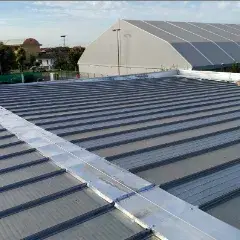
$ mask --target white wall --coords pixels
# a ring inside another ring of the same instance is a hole
[[[187,77],[199,79],[205,79],[219,81],[223,81],[236,82],[234,83],[240,82],[240,73],[222,72],[205,71],[201,71],[183,70],[179,70],[179,74]]]
[[[41,59],[42,62],[40,66],[43,67],[47,67],[45,68],[51,69],[53,67],[54,61],[53,59]]]
[[[117,70],[117,33],[111,30],[115,28],[120,28],[120,70],[120,74],[128,74],[148,72],[161,71],[161,70],[178,68],[187,69],[191,68],[191,65],[168,43],[138,28],[123,20],[116,23],[105,32],[97,39],[87,47],[78,63],[80,72],[98,75],[116,75],[118,71]]]

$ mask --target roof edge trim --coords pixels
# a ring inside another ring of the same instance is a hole
[[[235,83],[239,81],[240,81],[240,73],[223,72],[205,71],[186,70],[179,70],[179,75],[188,77],[196,79],[204,79],[218,81],[227,81]]]

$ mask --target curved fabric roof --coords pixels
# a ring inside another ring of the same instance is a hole
[[[168,42],[191,64],[193,68],[199,68],[204,67],[215,68],[224,64],[231,64],[235,62],[240,62],[240,24],[214,24],[202,23],[180,22],[154,21],[126,20],[129,23],[143,30]]]

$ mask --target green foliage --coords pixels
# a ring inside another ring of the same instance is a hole
[[[85,49],[86,48],[79,47],[75,47],[71,49],[68,55],[69,61],[69,65],[70,69],[68,70],[76,70],[77,68],[77,63],[79,59],[83,53]]]
[[[20,47],[15,51],[16,61],[21,72],[23,70],[23,66],[24,62],[26,59],[26,54],[25,50],[21,47]]]
[[[239,63],[235,63],[232,65],[231,72],[235,73],[239,73],[240,71],[240,67]]]
[[[13,69],[16,64],[15,60],[15,56],[13,51],[11,47],[7,46],[0,42],[0,75],[4,74],[9,73],[11,69]]]
[[[30,59],[29,60],[30,66],[34,66],[36,62],[36,57],[34,55],[30,55]]]
[[[54,66],[52,66],[56,69],[67,70],[67,71],[72,70],[76,70],[77,68],[77,63],[83,52],[84,52],[85,48],[81,47],[76,47],[72,48],[66,47],[58,47],[48,50],[51,51],[54,59]]]
[[[67,70],[69,69],[68,56],[70,49],[71,48],[65,47],[56,47],[51,49],[52,51],[53,56],[54,60],[54,68],[56,69]]]

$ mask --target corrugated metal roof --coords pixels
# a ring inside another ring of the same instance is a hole
[[[0,134],[6,138],[0,138],[0,239],[86,239],[86,240],[93,239],[146,239],[148,236],[150,240],[155,238],[150,231],[146,231],[140,226],[114,207],[114,204],[108,203],[87,187],[86,183],[82,183],[64,170],[55,165],[50,159],[44,157],[35,149],[23,142],[0,126]]]
[[[157,79],[145,79],[109,81],[64,82],[51,84],[39,84],[2,86],[0,98],[2,106],[22,117],[97,154],[118,165],[158,185],[169,192],[191,203],[240,229],[239,221],[235,216],[224,212],[220,206],[230,200],[234,202],[233,207],[240,203],[237,195],[239,191],[239,174],[237,170],[239,166],[239,142],[240,100],[238,96],[240,89],[234,84],[205,80],[198,80],[180,76]]]
[[[205,23],[183,22],[154,21],[153,21],[125,20],[129,23],[141,29],[170,43],[194,68],[209,66],[221,66],[221,64],[230,64],[240,61],[240,34],[239,25],[237,25],[233,28],[230,24],[209,24]]]

